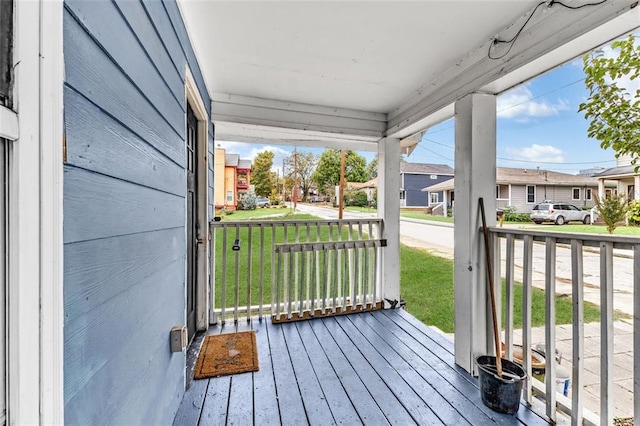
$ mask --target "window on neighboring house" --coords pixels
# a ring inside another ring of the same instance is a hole
[[[580,200],[580,188],[572,188],[572,200]]]
[[[592,200],[592,189],[590,188],[585,188],[585,200]]]
[[[406,192],[403,190],[401,190],[400,193],[400,200],[405,200],[406,198]]]
[[[438,176],[436,175],[432,175],[434,174],[430,175],[430,179],[435,180],[436,180]]]
[[[605,198],[611,198],[611,197],[614,192],[610,189],[605,189]]]
[[[535,204],[536,196],[536,189],[535,185],[526,185],[526,190],[527,204]]]
[[[496,188],[496,199],[500,199],[500,185],[497,185]]]
[[[233,191],[227,191],[226,200],[228,202],[233,202]]]
[[[439,202],[439,193],[435,192],[431,192],[430,194],[429,192],[430,198],[430,204],[434,204]]]

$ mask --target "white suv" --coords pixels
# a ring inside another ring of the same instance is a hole
[[[544,222],[553,222],[559,226],[571,221],[579,221],[585,224],[591,224],[591,219],[590,212],[582,210],[573,205],[565,203],[543,202],[534,207],[530,215],[531,220],[537,224],[540,224]]]

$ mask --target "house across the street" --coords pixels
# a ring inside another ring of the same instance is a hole
[[[588,177],[538,169],[526,169],[497,167],[496,172],[496,187],[495,192],[498,208],[513,207],[516,212],[529,213],[536,204],[546,200],[561,201],[567,202],[581,208],[594,206],[593,196],[598,190],[598,179],[594,177]],[[422,188],[423,193],[443,193],[447,195],[443,198],[444,207],[454,207],[454,193],[455,183],[453,178],[444,182]],[[603,181],[603,185],[607,187],[615,187],[613,183]],[[446,215],[447,208],[442,208],[442,213]]]
[[[441,164],[410,163],[402,161],[400,165],[401,183],[400,195],[401,201],[400,200],[401,207],[424,207],[443,202],[443,190],[437,190],[424,192],[423,188],[447,181],[452,180],[454,175],[454,170],[450,166]]]

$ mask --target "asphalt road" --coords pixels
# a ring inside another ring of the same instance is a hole
[[[400,231],[402,243],[409,246],[422,248],[441,256],[453,259],[454,231],[453,227],[440,224],[433,224],[420,221],[401,219]],[[631,251],[618,251],[614,259],[614,308],[629,315],[633,315],[633,263]],[[599,305],[600,299],[600,283],[599,254],[585,247],[584,254],[584,299]],[[562,294],[571,294],[571,252],[568,247],[557,246],[556,275],[556,292]],[[545,253],[543,244],[534,244],[533,259],[533,286],[540,288],[544,288]],[[338,213],[336,209],[299,203],[298,210],[325,218],[337,218]],[[515,277],[516,281],[522,281],[523,250],[521,242],[516,242]],[[375,214],[350,212],[345,212],[344,218],[371,217]],[[502,256],[504,259],[506,251],[503,242]],[[505,267],[503,262],[502,271]]]

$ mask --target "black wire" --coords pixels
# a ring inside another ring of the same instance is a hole
[[[558,1],[552,0],[550,6],[554,5],[552,4],[557,4],[564,7],[568,9],[575,10],[585,7],[592,6],[596,6],[604,3],[608,0],[602,0],[598,2],[594,3],[588,3],[577,6],[570,6],[565,4],[560,1]]]
[[[513,46],[523,30],[532,18],[540,6],[547,4],[547,1],[539,2],[517,33],[509,40],[502,40],[495,38],[488,48],[488,58],[490,59],[497,60],[503,58],[508,55]],[[555,4],[557,4],[568,9],[575,10],[585,7],[592,6],[596,6],[604,3],[608,0],[603,0],[593,3],[587,3],[577,6],[571,6],[556,0],[551,0],[548,4],[549,9]],[[510,44],[510,45],[506,52],[499,56],[491,56],[492,49],[499,44]]]

